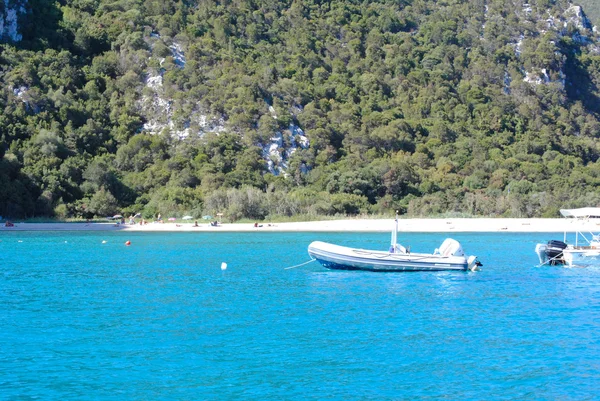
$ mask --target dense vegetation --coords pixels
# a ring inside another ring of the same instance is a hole
[[[561,19],[569,5],[566,1],[540,0],[507,2],[503,0],[303,0],[61,0],[57,2],[29,0],[27,17],[21,21],[22,42],[1,44],[0,62],[0,216],[90,217],[141,211],[145,216],[225,213],[230,219],[317,214],[383,213],[398,208],[413,216],[455,212],[477,215],[555,216],[559,207],[600,206],[600,92],[600,53],[597,38],[570,21],[565,29],[548,29],[548,16]],[[164,91],[170,100],[176,124],[199,110],[225,121],[225,131],[178,139],[167,127],[153,136],[142,128],[153,112],[144,100],[148,94],[147,75],[162,73]],[[261,148],[278,129],[288,140],[290,123],[302,127],[311,145],[292,154],[286,176],[269,174]],[[174,62],[169,46],[174,41],[182,46],[187,61],[183,67]],[[523,80],[530,73],[545,82],[537,85]],[[275,108],[278,118],[274,120],[268,106]]]

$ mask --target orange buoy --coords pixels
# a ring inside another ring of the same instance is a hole
[[[131,243],[129,240],[125,242],[126,247],[127,246],[131,245]]]

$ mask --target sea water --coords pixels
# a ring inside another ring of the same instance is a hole
[[[285,268],[308,261],[307,246],[313,239],[355,247],[386,250],[390,235],[375,233],[215,233],[2,232],[0,236],[0,400],[208,400],[417,400],[597,400],[600,387],[600,268],[537,267],[536,242],[562,238],[562,234],[453,234],[468,254],[476,254],[484,265],[479,272],[380,273],[326,270],[315,262],[289,270]],[[399,241],[416,252],[432,252],[447,235],[443,234],[399,234]]]

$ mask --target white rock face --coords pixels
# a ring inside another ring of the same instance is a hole
[[[564,89],[566,82],[566,76],[562,70],[559,70],[558,73],[559,78],[555,80],[552,80],[547,69],[543,68],[538,71],[529,72],[525,72],[526,75],[523,79],[523,81],[535,85],[549,84],[552,83],[559,84]]]
[[[31,111],[36,114],[40,112],[40,108],[32,99],[32,97],[29,92],[30,88],[27,86],[22,85],[18,87],[11,87],[13,95],[23,103],[26,107],[28,111]]]
[[[147,88],[151,89],[152,95],[142,97],[141,101],[143,108],[146,112],[147,122],[143,125],[143,130],[151,134],[157,134],[167,128],[175,136],[181,139],[193,135],[201,136],[205,133],[210,132],[221,132],[225,130],[223,118],[212,118],[204,113],[200,105],[195,105],[190,115],[184,118],[174,119],[174,113],[173,100],[166,97],[164,93],[163,80],[164,69],[161,68],[157,71],[151,72],[146,76],[145,83]],[[171,51],[175,64],[180,68],[184,68],[186,63],[185,54],[181,45],[174,41],[169,47]],[[160,35],[152,32],[151,37],[160,40]],[[159,59],[161,67],[165,60]]]
[[[578,29],[583,30],[591,30],[593,29],[592,25],[583,12],[582,7],[574,5],[572,5],[566,10],[565,15],[566,20],[564,23],[565,28],[569,23],[573,23]]]
[[[273,118],[276,119],[278,118],[276,112],[276,111],[272,105],[269,105],[269,111]]]
[[[20,14],[25,14],[26,12],[25,5],[27,4],[27,0],[21,0],[10,2],[8,0],[4,0],[4,12],[0,14],[0,41],[7,39],[14,42],[18,42],[22,40],[22,36],[18,30],[18,18]]]
[[[519,37],[519,38],[515,45],[515,55],[518,57],[520,57],[522,50],[522,46],[524,38],[525,38],[523,34],[522,33]]]
[[[154,90],[158,90],[162,87],[163,79],[162,74],[158,74],[158,75],[151,76],[153,75],[148,75],[146,78],[146,86]]]
[[[529,83],[538,85],[548,83],[550,82],[550,78],[548,74],[546,69],[542,69],[539,73],[535,72],[526,72],[526,77],[525,75],[524,81]]]
[[[287,130],[284,133],[277,131],[274,136],[270,138],[270,142],[262,147],[263,151],[263,156],[267,162],[269,172],[276,176],[281,174],[286,175],[289,164],[289,160],[298,148],[305,149],[309,147],[309,139],[304,135],[304,131],[296,125],[290,124]],[[288,141],[284,141],[284,135],[288,137]]]
[[[165,96],[163,76],[165,71],[162,67],[157,70],[150,71],[146,77],[145,82],[147,95],[141,99],[142,107],[146,114],[147,120],[142,129],[151,134],[157,134],[168,128],[172,135],[181,139],[191,135],[202,136],[208,132],[219,133],[225,131],[226,122],[223,117],[213,117],[206,113],[199,104],[194,106],[190,115],[175,120],[174,101]],[[305,149],[309,147],[309,141],[301,128],[291,123],[286,130],[274,132],[267,143],[261,145],[263,158],[267,163],[269,172],[275,175],[286,175],[290,159],[297,149]],[[179,43],[173,42],[169,47],[176,65],[180,68],[184,68],[186,64],[185,52]],[[277,110],[265,100],[267,104],[269,114],[273,119],[278,120]],[[289,112],[293,115],[301,114],[304,109],[300,106],[293,106]],[[152,40],[162,40],[159,34],[151,33]],[[301,166],[303,173],[308,172],[306,166]],[[163,66],[164,59],[159,59],[160,66]]]
[[[185,55],[180,44],[173,42],[169,47],[172,53],[172,56],[176,65],[182,68],[184,68],[186,63],[186,60]]]
[[[594,28],[585,15],[582,7],[571,4],[562,15],[550,15],[550,11],[546,16],[540,16],[537,25],[537,31],[534,31],[533,38],[542,35],[549,31],[553,31],[562,37],[569,35],[574,42],[582,46],[587,46],[590,52],[595,52],[598,47],[598,42]],[[566,79],[564,62],[561,62],[557,70],[551,71],[547,68],[535,69],[531,71],[522,71],[525,75],[523,81],[533,85],[559,84],[563,89],[566,83]],[[514,45],[515,53],[517,57],[521,56],[522,45],[523,41],[526,37],[521,33]],[[531,18],[532,10],[529,4],[523,4],[523,8],[520,14]],[[556,77],[558,75],[557,79],[551,79],[551,75]],[[526,35],[531,38],[531,33]],[[559,52],[558,47],[556,52]]]
[[[13,94],[20,99],[25,102],[24,98],[27,93],[27,91],[30,89],[26,86],[21,86],[17,88],[13,88]]]

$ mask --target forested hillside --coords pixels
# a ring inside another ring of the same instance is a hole
[[[557,216],[558,207],[600,206],[600,41],[580,8],[562,0],[381,0],[377,1],[207,0],[11,0],[1,3],[0,108],[0,215],[14,217],[54,216],[59,218],[105,216],[116,213],[172,216],[223,213],[231,220],[273,218],[277,216],[383,213],[399,208],[407,214],[425,216],[449,212],[505,216]]]

